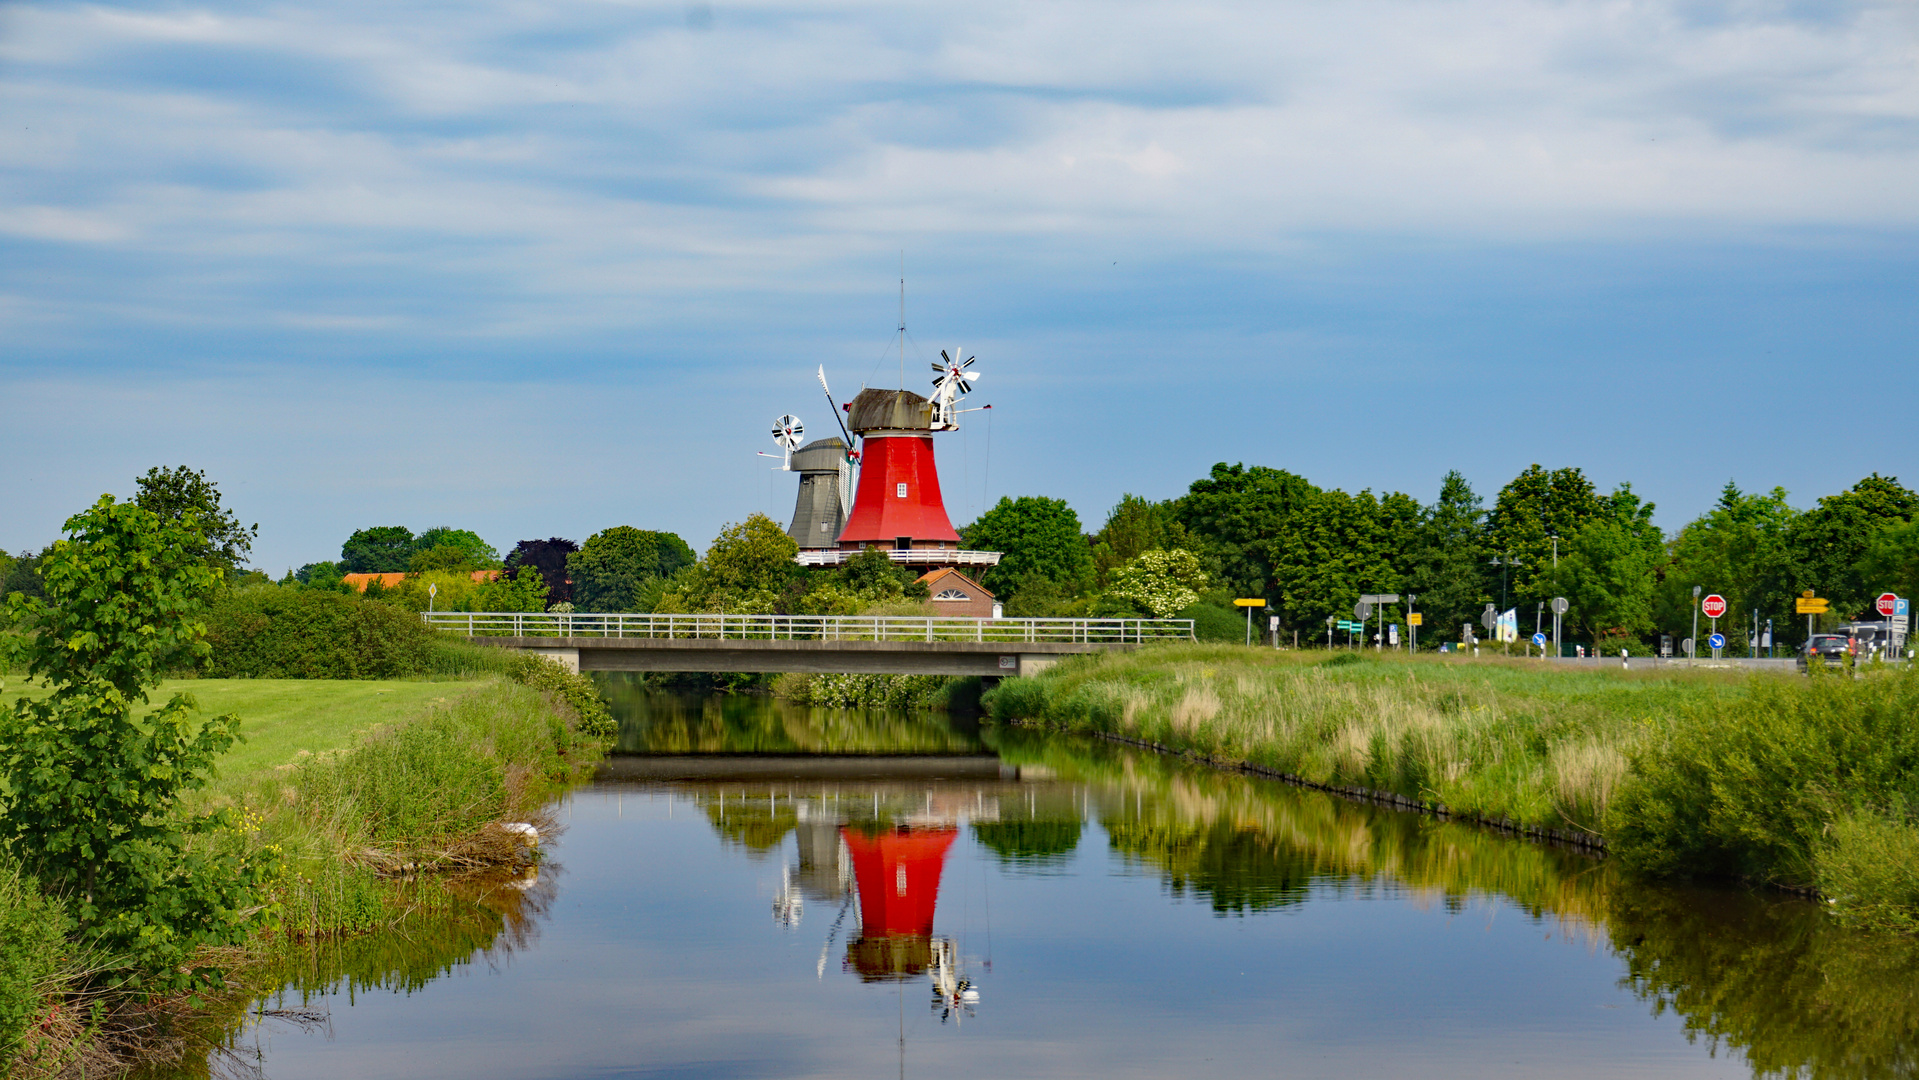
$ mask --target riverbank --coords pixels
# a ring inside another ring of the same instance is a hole
[[[535,657],[501,677],[459,682],[276,680],[198,680],[162,687],[161,696],[182,688],[195,695],[201,717],[237,711],[248,739],[219,760],[216,780],[192,796],[196,811],[234,807],[244,822],[250,850],[273,853],[281,870],[270,899],[279,916],[269,929],[223,959],[235,1001],[244,996],[254,970],[272,971],[290,944],[342,939],[465,903],[454,879],[477,872],[537,875],[540,839],[553,833],[542,809],[559,790],[584,777],[609,746],[612,724],[589,683]],[[0,1017],[14,1076],[55,1076],[77,1071],[93,1075],[177,1054],[190,1046],[202,1010],[221,1011],[233,1003],[214,993],[177,1001],[115,996],[113,962],[77,944],[53,965],[0,965]],[[43,931],[59,920],[21,902],[0,913],[0,924],[34,918]],[[106,1018],[83,1019],[95,1001],[107,1006]]]
[[[1209,646],[1179,646],[1074,659],[1036,677],[1007,680],[983,699],[991,717],[1116,738],[1332,790],[1608,849],[1634,869],[1664,876],[1731,876],[1822,894],[1843,917],[1892,928],[1919,929],[1919,883],[1905,855],[1919,847],[1908,794],[1919,779],[1919,741],[1901,718],[1919,707],[1919,676],[1872,671],[1857,679],[1693,670],[1565,669],[1535,662],[1263,651]]]

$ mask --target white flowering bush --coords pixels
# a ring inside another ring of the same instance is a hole
[[[1208,579],[1195,555],[1183,549],[1154,549],[1143,553],[1113,573],[1108,594],[1134,603],[1160,618],[1169,617],[1198,601],[1200,590],[1206,587]]]

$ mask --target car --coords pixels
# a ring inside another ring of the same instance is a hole
[[[1808,668],[1811,656],[1819,655],[1826,664],[1842,663],[1847,657],[1856,655],[1858,650],[1857,640],[1848,635],[1836,634],[1815,634],[1798,654],[1797,665],[1801,670]]]

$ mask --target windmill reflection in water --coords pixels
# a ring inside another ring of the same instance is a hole
[[[922,792],[910,813],[897,793],[883,806],[880,793],[873,793],[870,813],[851,820],[840,812],[840,800],[796,801],[798,862],[782,866],[781,886],[772,903],[774,920],[785,926],[798,927],[806,899],[838,903],[838,911],[824,942],[816,971],[820,976],[850,913],[857,916],[856,930],[846,946],[841,968],[868,983],[906,982],[926,975],[931,981],[932,1005],[943,1021],[971,1016],[980,994],[965,973],[963,956],[953,938],[934,935],[933,928],[945,858],[962,825],[977,817],[997,818],[996,803],[982,802],[977,793]]]

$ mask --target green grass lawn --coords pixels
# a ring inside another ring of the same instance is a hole
[[[302,750],[316,753],[347,746],[357,731],[410,718],[429,704],[464,694],[472,684],[433,681],[196,679],[166,681],[149,695],[157,705],[178,691],[193,694],[203,715],[239,714],[244,740],[220,760],[216,790],[245,787],[258,775],[291,760]],[[0,690],[0,708],[23,696],[43,697],[45,687],[26,687],[18,675],[7,677],[5,690]]]

